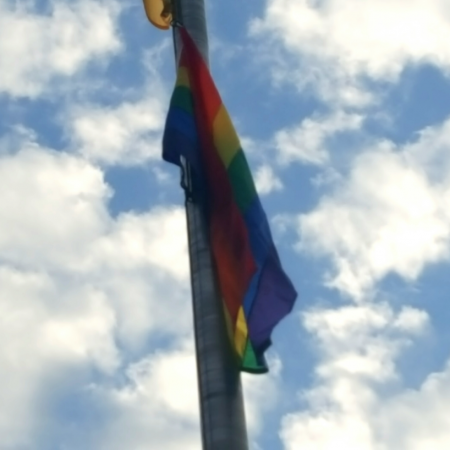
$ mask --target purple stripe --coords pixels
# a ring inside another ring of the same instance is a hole
[[[256,353],[264,352],[267,347],[271,344],[270,337],[273,329],[281,319],[285,317],[292,310],[297,294],[291,282],[282,269],[280,265],[278,256],[275,247],[272,247],[270,254],[266,261],[261,274],[258,287],[258,291],[252,307],[248,325],[250,338]]]
[[[263,209],[259,198],[255,198],[245,214],[245,221],[249,234],[252,253],[256,262],[258,269],[252,280],[244,300],[244,310],[248,319],[249,336],[257,357],[261,359],[266,348],[270,346],[270,337],[273,329],[282,318],[292,310],[297,294],[291,282],[282,269],[278,255],[274,245],[266,215]]]

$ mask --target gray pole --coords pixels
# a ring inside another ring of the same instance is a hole
[[[186,188],[186,208],[193,303],[195,338],[203,450],[248,450],[248,445],[240,375],[235,362],[225,324],[223,305],[216,279],[209,240],[209,233],[204,214],[205,199],[203,193],[196,189],[195,174],[185,165],[182,183]],[[174,18],[187,29],[207,64],[209,60],[204,0],[176,0]],[[174,42],[177,62],[179,58],[180,41],[178,31],[174,27]]]

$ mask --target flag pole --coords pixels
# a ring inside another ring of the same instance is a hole
[[[185,160],[183,164],[181,185],[185,188],[186,198],[185,205],[186,211],[194,320],[194,327],[201,422],[201,431],[203,450],[248,450],[248,443],[240,373],[236,363],[225,323],[224,308],[217,282],[209,239],[209,232],[205,217],[205,193],[196,188],[195,174]],[[173,0],[173,22],[182,24],[190,34],[205,62],[209,67],[208,43],[204,0]],[[176,25],[173,30],[175,54],[177,65],[179,60],[181,45],[180,37]]]

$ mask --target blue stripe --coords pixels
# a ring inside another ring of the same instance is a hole
[[[253,276],[243,302],[244,310],[246,317],[249,317],[257,293],[261,275],[264,264],[269,254],[269,250],[273,244],[269,226],[266,215],[262,207],[259,197],[255,197],[245,213],[244,218],[248,233],[252,254],[257,267],[257,271]]]
[[[163,139],[163,159],[179,166],[181,165],[180,159],[181,155],[189,161],[196,171],[200,172],[201,167],[199,145],[199,140],[194,117],[190,114],[179,108],[173,107],[169,109]]]

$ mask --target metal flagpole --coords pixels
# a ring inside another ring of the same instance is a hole
[[[240,374],[232,352],[231,343],[226,330],[223,305],[217,283],[209,240],[209,233],[204,214],[205,197],[201,190],[196,188],[195,175],[187,164],[183,165],[182,184],[186,190],[186,208],[193,303],[195,338],[203,450],[248,450],[248,444]],[[208,44],[204,0],[174,0],[174,21],[181,23],[191,35],[204,60],[208,65]],[[177,64],[181,42],[176,27],[174,27],[174,43]]]

